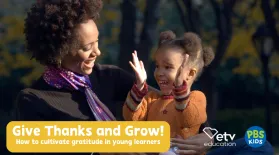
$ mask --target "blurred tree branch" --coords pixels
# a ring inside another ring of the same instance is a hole
[[[119,63],[119,67],[120,67],[129,72],[134,73],[128,63],[131,59],[131,54],[136,48],[138,51],[138,55],[145,65],[146,70],[148,71],[149,65],[149,59],[152,48],[156,39],[156,28],[158,23],[159,17],[159,12],[160,0],[146,0],[146,6],[144,14],[144,18],[143,29],[140,37],[140,41],[137,46],[135,41],[136,35],[136,20],[137,22],[136,13],[137,10],[136,5],[137,0],[124,0],[121,6],[122,14],[122,22],[120,36],[120,42]]]
[[[209,68],[216,68],[220,63],[226,51],[228,46],[230,43],[232,35],[232,29],[233,31],[232,24],[232,18],[233,8],[235,5],[237,0],[224,0],[223,4],[219,5],[216,1],[217,0],[210,0],[211,3],[216,15],[216,26],[218,30],[218,44],[216,48],[215,58]]]
[[[191,31],[196,33],[199,34],[200,34],[200,21],[199,8],[194,6],[193,1],[191,0],[183,0],[184,4],[185,5],[189,20],[190,27]]]
[[[200,22],[199,7],[194,7],[192,0],[182,0],[182,2],[181,2],[178,0],[176,0],[175,3],[178,9],[178,11],[180,15],[181,20],[185,29],[185,31],[190,31],[194,32],[198,34],[200,34]],[[180,4],[183,2],[184,7]]]
[[[139,57],[143,62],[145,65],[145,69],[146,69],[148,73],[149,66],[149,59],[152,47],[153,47],[154,43],[157,39],[156,33],[156,29],[158,22],[160,14],[159,8],[160,4],[160,0],[150,0],[146,1],[146,7],[144,15],[144,24],[142,32],[140,37],[140,41],[137,47]]]
[[[245,23],[247,19],[251,14],[254,7],[255,8],[257,6],[258,0],[252,0],[254,1],[250,2],[247,8],[245,13],[244,14],[244,15],[239,14],[238,12],[233,12],[233,16],[239,19],[239,24],[238,22],[239,26],[243,26],[242,25],[248,26],[246,25],[245,24]]]
[[[279,52],[279,39],[278,32],[276,28],[276,21],[273,15],[273,12],[271,8],[270,1],[271,0],[261,0],[261,6],[265,19],[266,24],[268,28],[272,33],[272,37],[274,42],[275,49]],[[277,0],[277,6],[279,2]]]
[[[136,22],[136,0],[124,0],[121,5],[122,19],[122,24],[120,30],[119,40],[120,44],[120,49],[118,58],[119,62],[119,67],[127,71],[133,72],[128,62],[130,61],[131,56],[132,55],[127,53],[132,53],[135,48],[136,45],[135,40],[136,32],[135,34]]]
[[[179,15],[180,13],[180,18],[183,24],[185,31],[190,31],[190,27],[188,21],[189,21],[187,15],[186,16],[184,9],[186,9],[181,6],[183,5],[181,5],[179,0],[176,0],[174,1],[176,6],[177,6],[178,10]]]
[[[279,1],[277,0],[275,4],[274,11],[279,11]]]
[[[218,41],[217,48],[216,46],[215,58],[211,64],[205,69],[201,77],[200,78],[200,82],[202,87],[202,91],[206,94],[207,98],[208,110],[209,121],[214,120],[216,116],[216,114],[218,107],[218,99],[217,101],[218,95],[216,89],[216,81],[215,83],[216,78],[213,76],[217,75],[216,72],[216,68],[220,65],[221,61],[225,54],[230,43],[232,36],[232,19],[233,7],[235,6],[236,0],[224,0],[223,3],[219,4],[216,0],[210,0],[210,2],[214,10],[216,17],[216,27],[218,31],[217,39]]]

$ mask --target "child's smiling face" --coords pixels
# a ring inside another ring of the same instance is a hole
[[[183,61],[182,51],[181,51],[178,49],[169,48],[169,49],[161,50],[156,52],[154,59],[155,57],[156,68],[154,72],[154,76],[158,84],[163,95],[167,95],[171,94],[173,87],[173,83],[174,83],[177,72]]]

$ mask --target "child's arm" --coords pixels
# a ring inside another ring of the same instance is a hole
[[[206,98],[204,94],[200,91],[198,91],[188,92],[188,89],[185,81],[184,81],[182,86],[177,87],[177,86],[173,89],[175,100],[175,105],[177,112],[178,120],[182,128],[184,128],[186,133],[183,134],[188,136],[192,136],[198,133],[200,125],[206,121],[207,120],[206,107]]]
[[[173,91],[175,98],[175,105],[177,112],[176,117],[177,115],[177,119],[179,126],[182,130],[183,138],[186,138],[193,135],[198,134],[199,128],[201,124],[205,122],[207,118],[206,111],[206,100],[205,96],[202,92],[198,91],[194,91],[190,93],[190,89],[187,86],[187,82],[184,80],[186,80],[190,77],[190,69],[188,63],[189,59],[189,55],[185,53],[184,58],[184,59],[180,67],[177,72],[175,79],[174,84],[175,87]]]
[[[136,84],[134,84],[131,90],[128,94],[124,105],[123,108],[123,116],[126,121],[141,121],[146,120],[147,113],[151,103],[156,99],[153,94],[155,93],[153,92],[148,93],[148,87],[146,83],[145,82],[143,89],[141,90],[138,88]]]

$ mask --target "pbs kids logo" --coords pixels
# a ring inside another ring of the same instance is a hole
[[[256,126],[253,126],[251,127],[246,131],[245,136],[245,140],[248,145],[254,148],[260,147],[260,146],[264,145],[264,144],[266,140],[266,134],[264,130],[260,127]]]

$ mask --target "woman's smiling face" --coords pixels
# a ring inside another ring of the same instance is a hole
[[[85,23],[80,24],[77,30],[82,47],[77,51],[70,52],[68,55],[66,55],[62,61],[62,67],[70,70],[76,73],[87,75],[91,74],[96,59],[101,53],[98,47],[98,42],[99,32],[97,27],[94,21],[93,20],[89,20]]]

